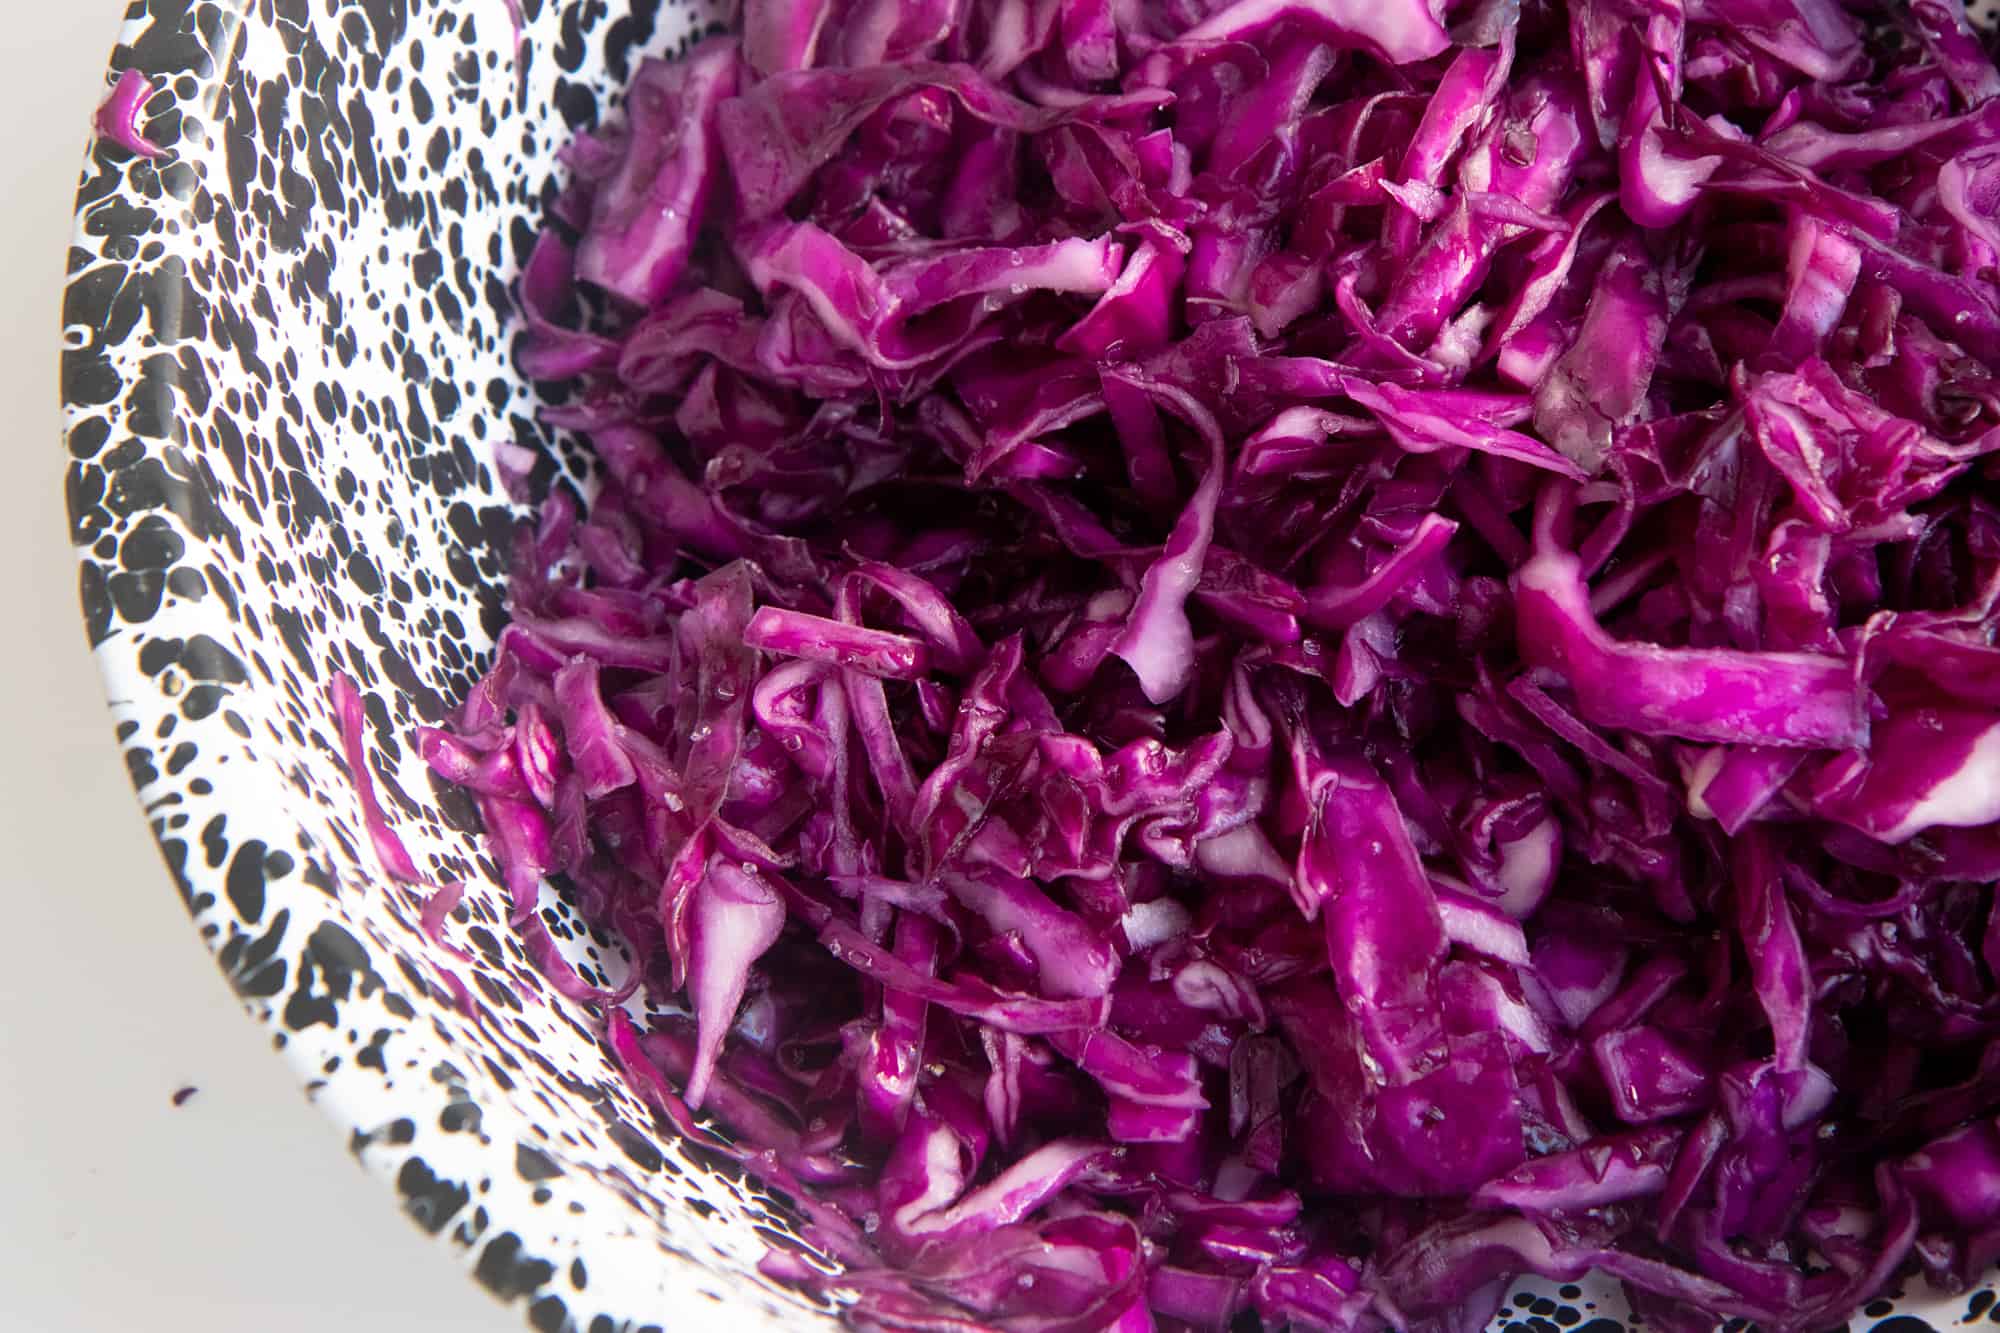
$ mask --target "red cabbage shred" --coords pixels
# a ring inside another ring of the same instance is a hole
[[[93,126],[100,137],[141,158],[156,160],[167,156],[167,151],[148,139],[144,132],[145,106],[158,90],[149,78],[137,68],[127,68],[94,114]]]
[[[548,496],[513,554],[507,627],[489,672],[423,755],[478,802],[515,919],[562,993],[596,1006],[624,1072],[664,1116],[793,1198],[805,1251],[773,1251],[767,1274],[842,1297],[860,1329],[1476,1329],[1519,1275],[1615,1278],[1649,1326],[1690,1333],[1738,1316],[1778,1333],[1828,1328],[1913,1271],[1957,1291],[2000,1258],[2000,287],[2000,70],[1957,0],[1449,0],[744,0],[732,30],[636,70],[621,116],[567,150],[567,182],[522,274],[522,367],[558,395],[548,421],[589,441],[597,474],[581,488],[518,446],[497,460],[517,493]],[[632,957],[614,992],[563,962],[537,907],[558,890]],[[376,845],[409,861],[376,812]]]

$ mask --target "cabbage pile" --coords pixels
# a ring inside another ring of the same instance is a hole
[[[1907,1272],[1963,1288],[2000,1256],[2000,495],[2000,71],[1956,0],[873,0],[745,0],[734,30],[637,68],[620,122],[583,135],[521,283],[523,368],[561,395],[548,420],[587,439],[602,476],[587,502],[558,485],[513,555],[510,628],[452,726],[420,737],[435,773],[476,797],[516,921],[562,991],[601,1008],[608,1044],[659,1111],[793,1198],[810,1252],[773,1251],[770,1273],[851,1299],[855,1326],[896,1330],[1475,1329],[1519,1274],[1620,1279],[1649,1326],[1689,1333],[1739,1315],[1778,1333],[1827,1327]],[[550,882],[634,958],[629,979],[571,972],[537,909]],[[509,446],[500,469],[525,495],[553,469]]]
[[[126,68],[93,116],[93,128],[101,140],[112,144],[132,155],[151,160],[163,159],[168,153],[144,135],[145,106],[158,90],[147,76],[136,68]]]

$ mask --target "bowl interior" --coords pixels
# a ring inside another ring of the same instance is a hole
[[[757,1277],[764,1232],[787,1230],[785,1207],[729,1165],[665,1132],[619,1077],[590,1015],[549,990],[520,947],[467,805],[434,787],[408,736],[461,698],[501,625],[504,554],[516,518],[489,463],[495,441],[528,443],[583,474],[581,454],[537,424],[538,397],[512,366],[510,280],[531,244],[569,136],[608,113],[639,55],[676,50],[712,16],[686,0],[527,0],[517,62],[506,0],[378,0],[336,5],[150,0],[136,7],[113,61],[155,80],[147,132],[172,152],[156,164],[100,143],[84,169],[63,322],[69,498],[87,624],[139,795],[190,911],[228,978],[369,1168],[391,1181],[413,1220],[457,1250],[479,1279],[546,1328],[675,1324],[711,1304],[756,1327],[816,1323],[810,1303]],[[463,961],[426,939],[418,921],[426,893],[388,880],[369,848],[325,696],[331,672],[350,673],[367,698],[367,757],[388,818],[432,877],[472,886],[444,935]],[[579,967],[618,976],[624,960],[547,895],[548,921]]]

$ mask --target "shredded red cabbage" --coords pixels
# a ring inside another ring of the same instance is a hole
[[[122,74],[111,92],[95,113],[94,126],[99,135],[140,157],[152,160],[167,157],[167,151],[147,138],[142,123],[146,104],[157,90],[151,80],[136,68],[128,68]]]
[[[745,0],[737,31],[638,69],[624,121],[584,136],[522,283],[524,369],[572,385],[549,420],[590,440],[603,475],[587,506],[558,487],[518,545],[497,657],[450,727],[419,738],[437,774],[476,796],[516,919],[565,993],[603,1007],[609,1044],[637,1088],[688,1134],[705,1111],[746,1165],[796,1200],[813,1257],[774,1253],[767,1273],[849,1295],[858,1328],[1040,1332],[1112,1328],[1473,1329],[1518,1275],[1615,1277],[1650,1323],[1690,1332],[1739,1315],[1778,1333],[1829,1327],[1911,1268],[1953,1290],[2000,1257],[2000,535],[2000,72],[1957,0],[1854,6],[1813,0]],[[546,880],[627,945],[646,1000],[685,1016],[644,1026],[562,964],[535,906]],[[536,460],[510,447],[500,470],[525,487]]]

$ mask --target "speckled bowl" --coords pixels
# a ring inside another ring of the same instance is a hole
[[[639,52],[674,48],[701,18],[686,0],[529,0],[518,67],[506,0],[143,0],[133,6],[112,70],[137,67],[161,86],[147,107],[147,134],[171,154],[155,164],[100,142],[84,167],[63,321],[69,508],[80,558],[82,607],[129,768],[175,883],[221,969],[365,1165],[393,1187],[410,1217],[541,1330],[708,1326],[723,1309],[738,1328],[819,1324],[811,1305],[756,1278],[760,1228],[785,1227],[781,1207],[737,1174],[677,1142],[625,1088],[586,1015],[546,989],[506,926],[466,810],[438,797],[406,736],[462,694],[502,622],[495,545],[514,519],[487,459],[498,438],[560,449],[535,423],[537,400],[511,366],[507,287],[572,127],[592,122]],[[369,757],[387,810],[422,865],[475,886],[447,933],[473,960],[445,958],[419,931],[420,894],[385,880],[368,850],[324,693],[332,670],[350,672],[367,696]],[[477,1013],[461,1015],[439,973],[447,964],[469,982]],[[603,946],[571,921],[558,928],[585,966]]]
[[[510,360],[510,278],[525,254],[571,128],[593,123],[639,52],[674,48],[702,21],[690,0],[523,0],[526,26],[516,63],[507,0],[135,0],[112,73],[136,67],[161,86],[147,107],[148,135],[171,153],[156,164],[101,142],[83,171],[63,321],[69,501],[85,617],[127,762],[173,879],[223,972],[367,1168],[391,1185],[412,1219],[538,1330],[818,1326],[827,1312],[755,1275],[766,1234],[787,1229],[785,1208],[728,1165],[679,1141],[627,1090],[587,1014],[546,988],[509,930],[467,807],[436,790],[405,737],[460,697],[502,623],[497,548],[515,517],[488,462],[493,442],[520,439],[581,467],[575,448],[537,425],[537,397]],[[368,759],[390,816],[423,866],[473,887],[448,932],[471,961],[451,960],[420,932],[420,894],[383,878],[367,846],[324,692],[332,671],[351,673],[368,701]],[[1589,1286],[1523,1289],[1505,1317],[1517,1333],[1625,1316],[1615,1292]],[[610,951],[549,896],[551,927],[585,970]],[[1979,1321],[1986,1307],[1911,1301],[1903,1311],[1941,1325]],[[450,965],[470,984],[475,1013],[461,1013],[439,969]]]

